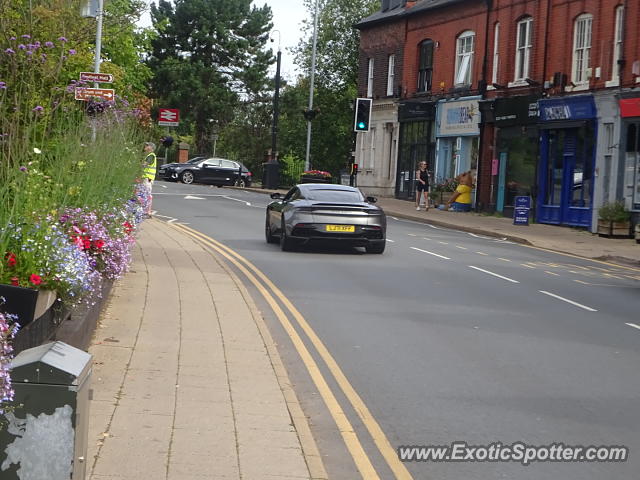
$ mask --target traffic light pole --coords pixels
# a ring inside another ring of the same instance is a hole
[[[314,78],[316,65],[317,30],[318,18],[318,0],[315,0],[314,17],[313,39],[312,44],[312,53],[310,77],[310,87],[308,111],[311,112],[313,108],[314,82]],[[307,120],[307,138],[305,160],[305,171],[310,170],[310,156],[311,134],[311,120]]]

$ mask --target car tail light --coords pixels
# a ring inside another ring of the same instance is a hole
[[[249,178],[250,176],[251,178],[252,174],[251,172],[247,172],[246,174]]]

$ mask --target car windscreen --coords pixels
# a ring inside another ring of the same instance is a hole
[[[344,202],[348,203],[355,202],[361,202],[364,200],[359,191],[326,188],[324,189],[310,189],[305,192],[305,198],[316,201],[337,202]]]

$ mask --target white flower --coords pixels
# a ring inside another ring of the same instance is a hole
[[[33,153],[39,154],[43,153],[42,152],[39,148],[35,147],[34,147],[33,151],[35,152]]]

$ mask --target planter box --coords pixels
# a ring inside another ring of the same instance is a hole
[[[329,184],[333,183],[332,178],[319,177],[315,176],[310,176],[302,175],[300,178],[300,184],[313,183]]]
[[[450,200],[454,193],[455,192],[436,192],[436,197],[434,201],[435,202],[437,208],[439,205],[443,205],[445,204]]]
[[[608,237],[629,238],[630,236],[631,226],[630,222],[615,222],[599,219],[598,222],[598,236]]]

